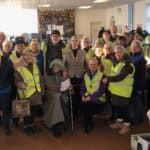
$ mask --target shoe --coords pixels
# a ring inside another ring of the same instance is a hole
[[[19,120],[12,119],[12,123],[14,128],[18,128],[19,126]]]
[[[6,129],[5,130],[5,135],[9,136],[9,134],[10,136],[12,132],[10,128]]]
[[[89,126],[86,126],[84,130],[86,134],[87,132],[87,134],[91,133],[91,132],[93,128],[91,125],[87,125]]]
[[[59,127],[56,125],[55,124],[52,128],[53,136],[56,137],[60,137],[61,136],[61,132]]]
[[[122,126],[122,122],[117,122],[117,121],[109,126],[111,127],[109,128],[116,130],[121,128]]]
[[[32,127],[27,127],[29,128],[24,128],[24,131],[26,135],[34,135],[36,132],[34,128]]]
[[[127,125],[123,124],[121,128],[118,133],[120,134],[118,135],[124,135],[129,133],[131,129],[130,130],[130,125]]]

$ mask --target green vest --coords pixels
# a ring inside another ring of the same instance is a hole
[[[109,85],[109,90],[110,90],[112,94],[117,95],[123,97],[130,98],[132,93],[133,88],[134,76],[133,78],[135,70],[133,63],[132,66],[134,69],[134,71],[130,74],[127,75],[122,81],[116,82],[110,82]],[[115,66],[116,67],[112,66],[111,75],[114,76],[115,76],[120,73],[121,69],[123,68],[125,64],[123,63],[119,63]]]
[[[150,46],[147,44],[145,44],[142,48],[144,56],[147,61],[148,57],[150,60]]]
[[[18,91],[20,99],[26,99],[31,97],[36,91],[41,92],[40,80],[39,75],[39,70],[36,64],[34,64],[33,67],[33,75],[25,66],[23,67],[18,67],[17,70],[19,72],[27,86],[26,89],[27,90],[22,90],[18,89]]]
[[[91,80],[90,78],[87,74],[87,72],[84,76],[86,91],[85,96],[91,95],[98,91],[99,89],[100,84],[99,86],[100,82],[100,81],[103,75],[100,71],[97,71],[97,72]],[[98,97],[99,101],[104,102],[105,102],[106,98],[105,100],[105,95],[101,96],[99,99]]]
[[[94,49],[93,51],[92,46],[86,53],[86,59],[89,60],[94,57]]]
[[[110,59],[106,59],[103,55],[101,58],[101,59],[103,66],[104,64],[104,69],[103,73],[106,75],[110,75],[111,73],[111,69],[113,65],[112,61]]]
[[[13,50],[11,55],[9,57],[10,60],[14,63],[18,58],[16,54],[16,52],[17,51]]]

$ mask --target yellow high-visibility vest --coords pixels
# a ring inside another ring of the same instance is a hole
[[[15,49],[13,52],[12,50],[12,53],[9,57],[10,60],[14,63],[18,58],[16,54],[16,53]]]
[[[88,51],[87,53],[86,51],[86,57],[87,61],[94,57],[94,51],[91,47]]]
[[[17,70],[19,72],[27,86],[26,89],[27,90],[22,90],[18,89],[18,91],[20,99],[25,99],[31,97],[36,91],[41,92],[40,79],[38,66],[35,64],[33,64],[33,74],[29,71],[27,67],[23,66],[24,67],[18,67]]]
[[[109,85],[109,90],[110,90],[112,94],[117,95],[123,97],[130,98],[132,93],[133,89],[134,76],[135,68],[133,64],[131,64],[133,68],[133,69],[132,73],[127,75],[122,81],[116,82],[110,82]],[[121,70],[125,65],[126,64],[121,62],[119,63],[115,66],[116,67],[112,66],[111,75],[114,76],[120,73]]]
[[[99,90],[100,82],[101,79],[103,75],[100,71],[97,71],[97,72],[91,80],[90,78],[87,74],[87,72],[84,76],[85,83],[86,89],[85,97],[86,96],[93,94]],[[105,102],[105,95],[101,96],[100,98],[96,98],[100,101],[103,102]]]
[[[104,56],[102,56],[102,60],[101,58],[102,63],[104,66],[104,71],[103,72],[104,74],[109,76],[111,73],[111,69],[113,65],[112,61],[109,59],[104,58]]]

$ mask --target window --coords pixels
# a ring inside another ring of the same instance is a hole
[[[0,10],[0,19],[1,17],[0,26],[0,31],[4,32],[8,35],[18,35],[22,33],[38,33],[38,21],[37,10],[35,9],[29,9],[17,8],[5,7],[1,7]]]
[[[146,10],[146,29],[150,34],[150,4],[148,4]]]

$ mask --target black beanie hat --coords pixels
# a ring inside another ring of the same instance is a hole
[[[60,34],[59,30],[53,30],[51,34],[51,35],[55,34],[59,36],[60,36]]]

